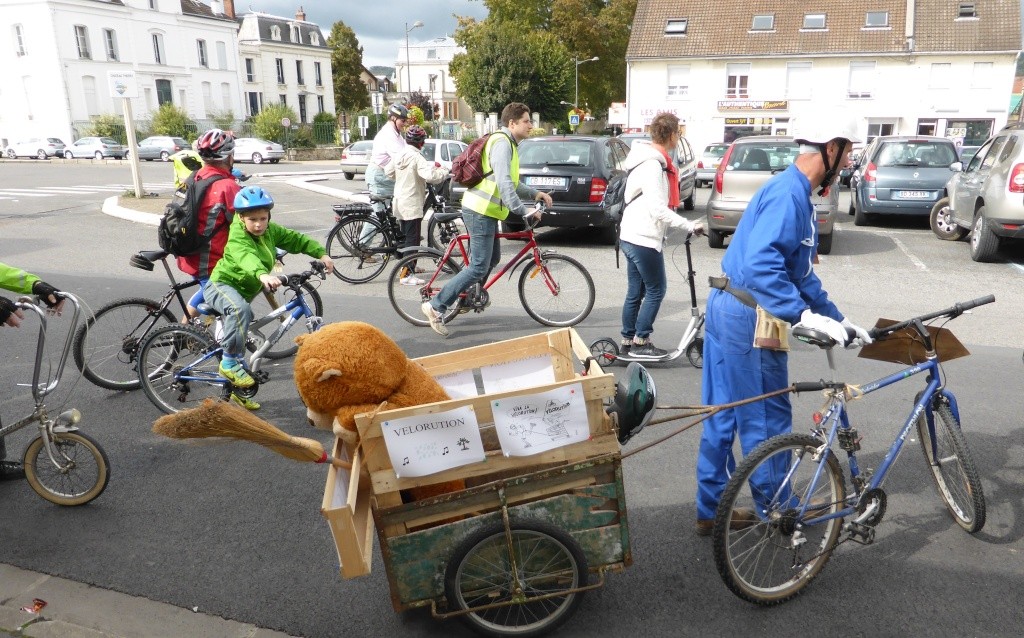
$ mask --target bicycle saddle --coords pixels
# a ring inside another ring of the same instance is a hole
[[[372,195],[368,196],[370,201],[376,203],[384,203],[386,204],[390,202],[392,198],[390,196],[386,196]]]
[[[446,222],[454,220],[462,217],[461,211],[453,211],[449,212],[434,213],[433,218],[438,222]]]
[[[212,306],[206,303],[200,303],[197,307],[198,312],[202,315],[206,315],[216,317],[220,317],[221,313]]]
[[[836,346],[837,342],[825,332],[801,326],[797,326],[792,328],[792,333],[795,338],[801,341],[818,347],[824,349],[830,348]]]
[[[169,254],[166,251],[160,250],[154,251],[140,251],[130,258],[129,263],[133,267],[148,271],[153,271],[155,261],[161,260]]]

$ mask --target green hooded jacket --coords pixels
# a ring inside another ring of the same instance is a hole
[[[0,263],[0,288],[24,294],[31,294],[34,283],[40,279],[38,276],[28,273],[24,270]]]

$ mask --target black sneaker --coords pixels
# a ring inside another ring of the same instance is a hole
[[[620,355],[625,355],[629,354],[632,347],[632,340],[626,340],[619,343],[619,349]]]
[[[0,461],[0,481],[17,480],[25,478],[25,472],[22,463],[11,461]]]
[[[666,350],[655,347],[651,341],[648,341],[641,345],[635,344],[634,343],[630,351],[630,356],[641,358],[649,358],[653,359],[662,357],[668,354]]]

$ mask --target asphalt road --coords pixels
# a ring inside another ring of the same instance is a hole
[[[634,565],[586,596],[559,636],[783,636],[794,632],[836,636],[1018,636],[1024,620],[1020,602],[1024,589],[1024,521],[1021,374],[1020,299],[1021,255],[996,264],[971,263],[966,244],[939,242],[921,222],[892,222],[883,227],[856,228],[843,217],[832,253],[817,269],[839,307],[858,323],[872,324],[877,317],[903,319],[993,292],[998,301],[954,321],[949,326],[974,354],[945,365],[949,386],[958,396],[967,436],[981,474],[988,504],[988,523],[981,533],[969,536],[951,521],[928,478],[916,440],[910,439],[886,486],[890,504],[873,546],[842,545],[819,577],[799,598],[774,609],[758,609],[734,597],[719,580],[707,539],[694,537],[694,465],[699,435],[694,429],[624,461]],[[158,413],[142,394],[103,391],[69,373],[55,401],[83,412],[82,429],[103,443],[113,474],[106,492],[89,506],[64,510],[41,500],[24,483],[0,484],[0,561],[303,636],[469,636],[457,622],[436,623],[425,610],[394,614],[378,550],[371,576],[347,582],[339,577],[330,531],[319,513],[326,468],[286,461],[258,447],[241,444],[191,445],[159,438],[148,430]],[[148,273],[127,266],[132,252],[155,245],[154,228],[100,215],[100,195],[82,195],[41,205],[42,197],[0,202],[0,260],[28,268],[97,307],[118,297],[160,295],[166,283],[159,271]],[[328,320],[359,319],[381,326],[413,357],[541,331],[521,310],[512,285],[501,285],[488,312],[458,318],[449,341],[402,322],[389,306],[384,280],[354,287],[332,278],[321,285]],[[590,269],[600,290],[595,310],[578,329],[586,340],[616,336],[625,280],[610,248],[595,245],[589,233],[554,230],[542,234],[541,243],[577,257]],[[852,417],[865,438],[861,466],[875,467],[901,424],[921,381],[912,380],[852,404]],[[0,164],[0,188],[131,183],[124,167]],[[29,411],[24,392],[36,335],[31,324],[17,332],[3,328],[0,411],[6,425]],[[266,179],[277,201],[274,220],[323,239],[332,223],[330,198]],[[307,426],[285,362],[271,369],[272,381],[260,390],[261,416],[289,432],[329,442],[326,435]],[[700,372],[678,362],[652,366],[663,405],[699,402]],[[690,314],[683,274],[670,271],[670,296],[659,318],[655,340],[661,347],[678,338]],[[860,383],[895,371],[895,366],[857,358],[854,351],[839,354],[841,375]],[[823,355],[798,344],[791,355],[791,378],[809,380],[828,375]],[[698,242],[694,251],[700,305],[706,296],[706,275],[716,273],[721,254]],[[795,431],[806,431],[821,398],[805,394],[794,399]],[[151,165],[144,180],[169,180],[169,166]],[[329,179],[319,183],[337,188],[361,188],[362,180]],[[642,444],[673,426],[663,424],[636,438]],[[17,451],[30,439],[22,430],[9,445]],[[683,271],[684,253],[669,249]]]

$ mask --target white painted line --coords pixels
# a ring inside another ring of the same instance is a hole
[[[50,193],[41,193],[29,191],[21,192],[17,192],[16,189],[5,189],[0,192],[0,196],[7,195],[14,197],[50,197],[55,194]]]
[[[1014,268],[1023,273],[1024,273],[1024,265],[1016,263],[1011,262],[1010,265]]]
[[[913,254],[910,251],[904,243],[898,238],[893,235],[892,240],[895,244],[910,260],[920,271],[929,271],[928,267],[918,258]]]

